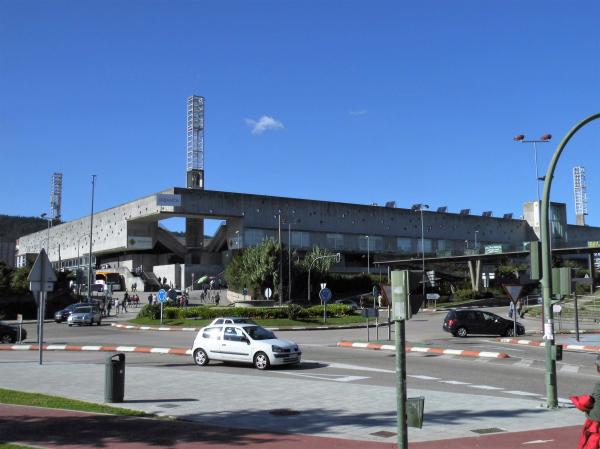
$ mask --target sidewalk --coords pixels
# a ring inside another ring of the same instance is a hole
[[[170,416],[208,426],[226,427],[235,445],[236,433],[230,429],[252,429],[256,432],[270,434],[284,431],[291,434],[345,439],[343,447],[371,447],[362,442],[394,442],[396,429],[396,393],[393,387],[333,381],[311,377],[311,368],[272,370],[267,373],[231,374],[217,372],[209,367],[158,368],[139,365],[126,367],[125,403],[117,405],[163,416]],[[540,399],[513,398],[417,389],[408,389],[408,397],[425,396],[425,416],[423,429],[409,428],[410,442],[432,441],[441,439],[474,437],[478,441],[477,431],[498,428],[497,432],[515,432],[581,425],[584,419],[582,413],[572,408],[548,410],[540,406]],[[34,362],[16,358],[1,364],[0,387],[61,396],[92,402],[104,402],[104,364],[47,362],[41,366]],[[93,431],[90,426],[82,425],[82,436]],[[576,442],[577,434],[572,430],[565,430]],[[76,440],[78,432],[70,432],[70,437]],[[358,446],[350,445],[354,441],[361,442]],[[122,438],[134,438],[131,434]]]

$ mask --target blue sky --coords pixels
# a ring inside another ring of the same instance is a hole
[[[474,215],[491,209],[496,217],[508,212],[521,216],[523,202],[536,198],[533,148],[511,141],[520,132],[532,138],[551,132],[554,142],[539,146],[540,172],[545,172],[551,154],[561,137],[579,120],[600,110],[600,4],[596,1],[457,0],[453,1],[165,1],[0,1],[0,152],[2,156],[4,193],[0,198],[0,214],[37,215],[49,209],[50,177],[55,170],[64,173],[63,216],[66,221],[89,213],[92,173],[97,174],[96,209],[104,209],[169,187],[185,185],[186,97],[193,94],[206,96],[205,164],[207,189],[319,199],[366,204],[395,200],[400,208],[419,202],[448,207],[451,213],[469,207]],[[569,223],[574,221],[571,167],[584,164],[588,176],[589,224],[600,225],[600,120],[581,131],[567,148],[556,173],[552,199],[567,203]],[[262,132],[252,132],[255,123],[263,123]]]

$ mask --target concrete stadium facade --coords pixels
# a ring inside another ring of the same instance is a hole
[[[127,287],[137,279],[130,274],[137,269],[168,279],[181,289],[189,285],[193,275],[221,272],[236,250],[257,244],[266,238],[278,238],[281,218],[281,239],[285,246],[290,240],[292,249],[302,252],[317,246],[342,254],[341,261],[332,268],[338,272],[367,272],[367,262],[365,256],[368,251],[371,265],[378,260],[416,256],[421,253],[422,225],[420,212],[409,209],[250,194],[182,188],[172,188],[93,214],[92,263],[95,267],[108,266],[124,275]],[[539,225],[536,221],[538,204],[524,204],[524,219],[501,218],[441,212],[423,211],[423,244],[426,256],[448,256],[490,251],[523,250],[529,241],[536,240]],[[90,220],[88,216],[19,238],[17,250],[17,265],[22,265],[31,254],[45,247],[55,267],[70,269],[88,265]],[[189,251],[185,239],[179,238],[161,226],[159,222],[172,217],[184,217],[188,219],[216,219],[224,221],[212,239],[206,243],[201,251]],[[553,202],[551,216],[554,246],[587,246],[592,242],[600,241],[600,228],[566,224],[566,205]]]

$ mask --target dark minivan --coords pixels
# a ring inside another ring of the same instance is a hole
[[[478,310],[466,309],[464,310],[450,310],[445,317],[443,324],[443,329],[454,336],[465,337],[470,334],[478,334],[508,336],[514,336],[513,321],[508,320],[490,312]],[[525,329],[523,325],[517,322],[517,335],[524,335]]]

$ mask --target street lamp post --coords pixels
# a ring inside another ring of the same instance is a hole
[[[574,126],[561,141],[552,157],[544,179],[544,187],[541,208],[541,226],[542,260],[542,279],[544,316],[546,321],[544,325],[545,353],[547,404],[548,408],[556,408],[558,404],[557,399],[556,354],[554,340],[554,333],[553,310],[551,302],[552,288],[552,261],[550,245],[551,239],[549,228],[549,215],[550,193],[554,172],[559,158],[566,145],[577,131],[590,122],[600,118],[600,112],[586,118]]]
[[[422,289],[423,299],[425,299],[426,293],[426,284],[425,261],[424,236],[424,226],[423,211],[429,209],[429,205],[420,203],[412,206],[412,210],[420,212],[421,224],[421,242],[422,264]]]
[[[477,251],[478,249],[478,236],[479,230],[476,230],[474,233],[474,247]]]
[[[87,291],[88,301],[91,301],[91,288],[92,266],[92,243],[93,225],[94,205],[95,183],[96,175],[92,175],[92,186],[91,207],[90,224],[89,241],[88,272],[87,287]]]
[[[370,240],[369,235],[366,235],[367,245],[367,274],[370,275]]]
[[[50,229],[52,221],[52,219],[48,217],[47,218],[47,213],[43,213],[39,216],[47,221],[47,234],[46,251],[49,257],[50,253],[50,249],[49,245],[50,241]]]
[[[311,287],[310,279],[310,275],[312,267],[316,261],[320,259],[333,257],[334,258],[336,263],[340,261],[341,254],[339,253],[335,253],[337,254],[331,254],[320,256],[317,257],[313,259],[309,265],[308,274],[308,285],[307,298],[309,305],[311,300],[310,295],[310,285]]]

